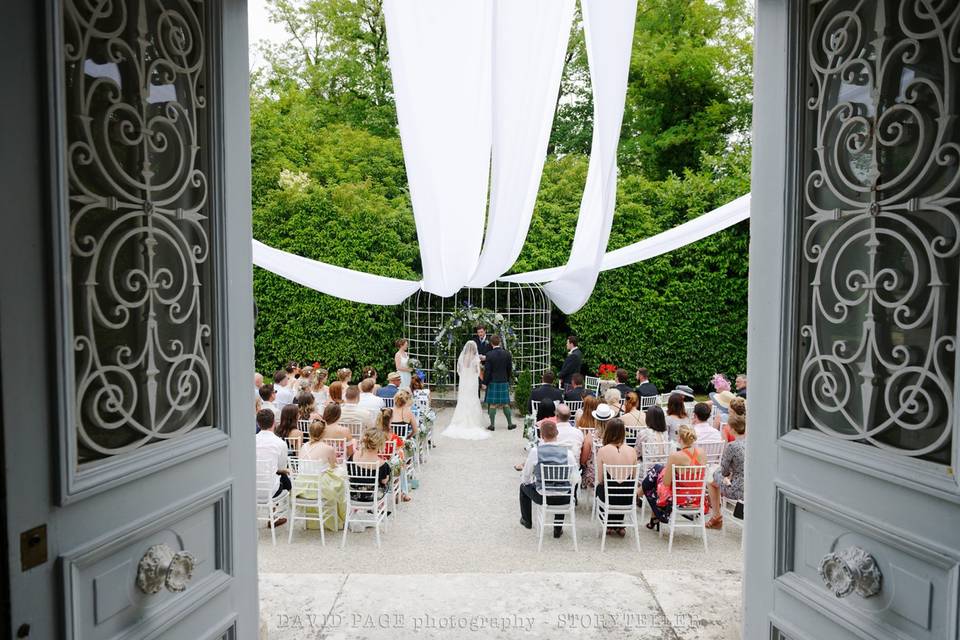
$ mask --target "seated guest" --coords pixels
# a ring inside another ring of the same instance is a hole
[[[571,481],[575,486],[580,477],[579,462],[568,449],[557,444],[557,424],[547,421],[541,429],[541,442],[530,449],[521,474],[520,485],[520,498],[521,525],[529,529],[532,528],[532,503],[542,504],[543,498],[539,492],[539,483],[542,464],[570,465],[571,469]],[[548,497],[548,504],[564,504],[573,499],[572,495],[568,498],[561,496],[552,498]],[[555,516],[554,538],[562,536],[562,527],[555,524],[563,522],[563,516]]]
[[[747,378],[746,374],[739,374],[735,380],[735,384],[736,394],[742,398],[746,399],[747,395]]]
[[[746,418],[746,400],[740,397],[736,397],[730,401],[729,412],[729,417],[731,418],[736,415]],[[722,439],[728,442],[732,442],[736,439],[736,435],[729,425],[729,421],[721,424],[719,416],[716,416],[714,427],[720,427]]]
[[[274,375],[274,386],[277,392],[277,398],[275,402],[278,407],[282,409],[282,407],[294,403],[295,394],[291,387],[292,378],[282,369],[276,371]]]
[[[557,425],[556,406],[552,401],[546,401],[539,404],[536,416],[536,425],[539,427],[546,422],[551,422]]]
[[[299,410],[297,404],[290,404],[282,408],[279,423],[275,428],[274,432],[276,436],[284,440],[290,450],[294,452],[298,451],[302,442],[304,433],[298,428]]]
[[[290,491],[292,487],[288,458],[288,450],[286,442],[274,434],[274,416],[272,411],[268,409],[262,409],[257,415],[257,424],[261,430],[256,434],[256,456],[258,462],[262,460],[269,461],[271,470],[277,474],[273,484],[273,497],[277,497],[284,490]],[[282,517],[274,522],[274,526],[280,526],[286,523],[287,519]]]
[[[377,495],[383,495],[391,473],[390,463],[380,460],[379,454],[384,444],[383,432],[376,428],[364,430],[359,445],[347,464],[348,473],[357,474],[359,466],[377,469],[377,479],[381,490]],[[353,494],[352,499],[362,501],[369,501],[370,494]]]
[[[697,436],[697,442],[701,444],[721,441],[721,433],[708,422],[711,414],[710,406],[705,403],[700,402],[695,405],[693,413],[693,421],[692,426]]]
[[[268,409],[272,411],[275,416],[279,416],[279,410],[276,405],[276,392],[273,384],[265,384],[259,388],[259,393],[261,401],[261,409]]]
[[[658,406],[654,406],[647,409],[644,422],[645,426],[638,431],[635,446],[638,456],[642,459],[642,445],[648,443],[665,443],[670,442],[668,431],[663,410]]]
[[[670,440],[676,441],[678,431],[680,426],[684,424],[690,425],[691,421],[690,417],[687,413],[685,403],[688,396],[680,389],[689,389],[689,387],[679,387],[668,398],[666,417],[666,421]],[[689,396],[692,400],[693,395],[691,390]]]
[[[254,375],[255,396],[256,400],[260,398],[259,390],[263,385],[263,377],[261,373],[257,372]]]
[[[591,396],[594,394],[583,387],[584,381],[583,375],[579,373],[575,373],[571,377],[570,385],[564,393],[563,397],[564,401],[582,401],[586,397]]]
[[[596,496],[602,500],[604,496],[605,465],[637,465],[637,454],[635,449],[625,445],[625,429],[622,419],[614,418],[607,422],[604,430],[603,445],[596,453],[597,466],[596,487]],[[628,505],[633,504],[636,498],[632,495],[618,495],[611,498],[611,504],[620,505]],[[611,487],[624,487],[632,485],[635,472],[611,482]],[[608,525],[622,524],[623,514],[611,514],[608,520]],[[616,534],[623,537],[626,530],[613,526],[607,526],[607,535]]]
[[[746,419],[744,415],[732,412],[728,424],[736,439],[725,447],[719,468],[707,484],[713,516],[706,524],[706,528],[717,529],[722,527],[721,502],[721,497],[737,500],[743,500],[744,481],[745,439]]]
[[[650,468],[643,480],[643,490],[654,515],[650,522],[646,525],[648,529],[659,529],[660,523],[667,523],[673,507],[672,466],[704,466],[707,461],[702,451],[694,446],[697,441],[696,431],[690,425],[681,425],[678,434],[679,442],[681,449],[669,455],[666,465],[656,464]],[[695,501],[684,506],[695,506]]]
[[[635,390],[639,398],[658,396],[658,392],[657,388],[653,383],[649,381],[649,371],[645,368],[639,368],[636,374],[636,378],[638,385]]]
[[[381,451],[382,455],[386,450],[386,443],[393,442],[393,452],[400,460],[404,460],[404,440],[393,431],[392,426],[392,411],[389,409],[384,409],[379,412],[377,422],[377,426],[383,434],[384,438],[384,447]],[[406,474],[401,474],[401,501],[408,502],[412,500],[408,493],[408,482]]]
[[[418,421],[412,410],[412,397],[409,391],[405,390],[399,390],[394,397],[394,405],[391,418],[392,422],[402,422],[412,425],[412,435],[418,434],[419,425]]]
[[[367,366],[362,369],[361,374],[361,380],[369,378],[373,379],[374,383],[374,387],[372,393],[376,394],[379,390],[381,388],[379,384],[377,384],[378,373],[376,369],[371,366]]]
[[[336,468],[338,464],[336,458],[336,450],[331,446],[322,441],[332,439],[327,431],[327,425],[320,419],[315,419],[310,423],[309,430],[309,441],[301,446],[298,457],[302,460],[311,460],[325,462],[328,468]]]
[[[349,386],[349,385],[352,380],[352,371],[348,368],[344,367],[337,371],[337,377],[342,386],[345,387]]]
[[[329,403],[324,409],[321,421],[325,424],[324,439],[342,439],[346,441],[347,453],[348,458],[352,454],[355,444],[350,429],[339,423],[341,416],[341,406],[334,403]]]
[[[562,401],[564,398],[564,392],[555,385],[555,377],[552,371],[547,370],[542,374],[542,383],[534,389],[531,394],[531,401],[543,402],[546,401]],[[532,409],[532,403],[530,408]]]
[[[314,372],[312,381],[311,392],[314,395],[315,401],[318,405],[325,405],[329,400],[329,389],[326,383],[329,376],[327,369],[321,368],[317,368]]]
[[[729,414],[730,401],[738,397],[728,389],[720,392],[710,394],[711,400],[711,405],[717,409],[718,418],[720,423],[725,423]]]
[[[623,407],[623,413],[621,417],[624,423],[625,427],[633,427],[642,426],[646,423],[644,415],[639,409],[639,398],[634,390],[630,390],[625,396]]]
[[[620,417],[623,409],[622,404],[622,397],[619,390],[615,388],[611,388],[604,393],[603,402],[611,407],[614,412],[614,417]]]
[[[380,389],[377,393],[378,396],[382,398],[393,398],[399,390],[399,388],[401,377],[399,373],[394,371],[389,373],[387,377],[388,384]]]
[[[313,395],[308,391],[302,391],[296,398],[296,405],[298,408],[298,420],[310,420],[319,418],[320,414],[316,409],[316,403]]]
[[[629,374],[627,370],[619,367],[616,371],[616,379],[618,384],[611,388],[617,389],[620,393],[622,398],[626,398],[627,394],[634,391],[634,388],[628,384]]]
[[[296,381],[295,390],[298,397],[302,392],[311,393],[313,368],[310,366],[302,367],[300,376]]]
[[[358,403],[360,407],[369,411],[375,416],[386,406],[382,398],[374,394],[375,379],[371,378],[364,378],[359,385],[360,394]]]
[[[341,411],[340,422],[354,423],[358,422],[363,425],[364,429],[371,428],[375,425],[374,414],[368,409],[364,408],[359,405],[360,395],[359,387],[351,386],[346,389],[343,404],[340,405]]]
[[[343,395],[346,387],[343,383],[336,381],[331,384],[328,389],[328,393],[329,403],[338,404],[343,404]]]
[[[594,418],[593,413],[599,405],[599,399],[595,396],[584,396],[582,408],[575,413],[575,424],[578,428],[601,429],[602,427],[599,421]]]
[[[557,443],[571,451],[582,466],[588,459],[592,450],[585,448],[585,436],[584,431],[570,424],[570,413],[569,409],[564,403],[556,407],[556,423],[558,431]]]

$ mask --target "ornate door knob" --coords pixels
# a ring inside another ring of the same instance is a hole
[[[818,572],[825,585],[838,598],[846,597],[855,591],[862,597],[867,598],[878,594],[881,588],[882,574],[873,557],[864,550],[858,547],[851,547],[842,551],[829,553],[823,557],[819,565]]]
[[[195,562],[195,557],[187,551],[175,552],[168,546],[163,544],[150,547],[138,563],[137,586],[145,594],[157,594],[163,587],[172,592],[183,592],[192,577]]]

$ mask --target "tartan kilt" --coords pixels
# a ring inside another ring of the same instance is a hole
[[[509,383],[505,382],[494,382],[488,384],[485,395],[485,402],[489,405],[510,405]]]

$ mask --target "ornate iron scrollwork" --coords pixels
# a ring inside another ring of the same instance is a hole
[[[800,331],[803,347],[798,381],[801,426],[812,426],[832,436],[866,443],[903,455],[948,462],[952,428],[960,255],[960,130],[957,125],[960,75],[960,4],[948,2],[831,1],[811,3],[807,50],[807,163],[801,263],[804,323]]]
[[[64,150],[68,181],[69,237],[75,365],[75,423],[80,463],[128,452],[154,442],[176,437],[211,420],[211,288],[207,148],[205,20],[204,4],[194,0],[87,1],[65,0],[63,14],[66,146]]]

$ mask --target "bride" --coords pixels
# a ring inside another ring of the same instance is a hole
[[[444,436],[460,439],[477,440],[489,438],[492,434],[486,429],[486,419],[479,398],[478,379],[481,369],[481,362],[476,343],[472,339],[464,345],[457,362],[457,371],[459,379],[459,383],[455,413],[447,427],[443,432]]]

